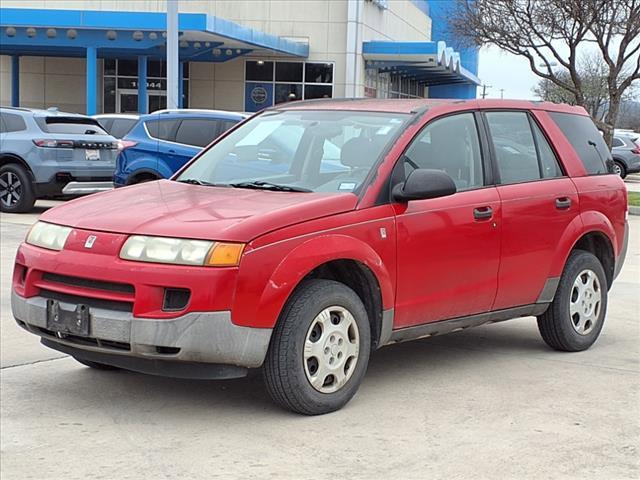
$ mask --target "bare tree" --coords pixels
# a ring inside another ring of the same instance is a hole
[[[578,75],[582,82],[583,105],[595,121],[600,123],[604,122],[609,106],[608,68],[606,63],[602,62],[599,53],[592,52],[581,56],[577,69]],[[533,89],[533,93],[544,100],[559,103],[577,104],[576,97],[573,92],[543,77]],[[564,69],[554,71],[556,76],[563,82],[573,85],[572,79],[568,71]],[[621,105],[633,99],[635,94],[633,83],[621,96]]]
[[[458,36],[479,45],[489,44],[527,59],[533,73],[570,94],[574,103],[590,109],[587,92],[590,86],[579,65],[580,54],[591,47],[597,54],[597,65],[603,65],[603,75],[606,86],[606,112],[602,119],[593,118],[597,125],[604,133],[605,139],[610,145],[624,92],[636,81],[640,80],[640,0],[458,0],[458,7],[450,22]]]

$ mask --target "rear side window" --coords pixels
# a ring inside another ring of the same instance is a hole
[[[137,122],[137,119],[123,118],[117,118],[113,120],[113,124],[109,130],[109,133],[113,136],[117,138],[122,138],[128,134],[129,132]]]
[[[1,113],[2,123],[1,131],[9,133],[10,132],[15,132],[25,130],[27,128],[23,118],[19,115],[7,113]]]
[[[175,128],[177,125],[178,120],[172,119],[168,119],[164,120],[154,120],[146,122],[146,126],[150,137],[161,140],[174,141],[175,137]]]
[[[181,122],[176,133],[176,142],[199,147],[204,147],[217,138],[222,131],[222,126],[220,120],[210,119],[184,119]]]
[[[533,129],[537,147],[541,168],[542,178],[554,178],[563,176],[563,172],[555,155],[549,143],[540,128],[535,122],[531,122]]]
[[[612,147],[623,147],[625,144],[620,138],[616,137],[615,136],[612,142]]]
[[[608,167],[608,163],[612,161],[609,149],[604,141],[602,136],[595,126],[590,117],[565,113],[550,112],[550,115],[561,130],[580,158],[588,174],[593,175],[609,173]]]
[[[101,135],[107,135],[106,132],[95,119],[80,117],[55,117],[35,117],[35,121],[43,132],[55,134],[86,135],[94,134]]]
[[[541,175],[537,157],[536,148],[527,113],[523,112],[488,112],[486,115],[493,142],[501,183],[505,184],[525,182],[541,179]]]
[[[556,157],[545,136],[539,127],[529,116],[527,112],[489,112],[485,114],[493,143],[501,184],[509,184],[526,182],[549,178],[559,177],[563,175]]]

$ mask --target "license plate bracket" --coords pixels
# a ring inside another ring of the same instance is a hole
[[[51,299],[47,299],[47,329],[64,334],[69,334],[79,336],[88,337],[90,328],[90,310],[88,306],[84,304],[78,304],[74,310],[65,310],[58,301]]]
[[[95,161],[100,160],[100,151],[98,150],[92,149],[89,149],[85,150],[85,156],[86,160],[90,160]]]

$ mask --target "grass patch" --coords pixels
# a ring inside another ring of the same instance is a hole
[[[640,206],[640,192],[628,192],[628,201],[629,205],[636,206]]]

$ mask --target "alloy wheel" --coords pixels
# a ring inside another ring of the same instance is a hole
[[[359,349],[359,333],[357,324],[354,317],[347,309],[337,306],[331,306],[321,311],[313,320],[306,334],[304,349],[304,365],[306,377],[314,389],[322,393],[333,393],[343,387],[352,376],[358,359]]]
[[[622,176],[622,169],[618,163],[614,163],[613,168],[613,173],[614,173],[619,176]]]
[[[0,202],[6,207],[13,207],[19,202],[22,194],[22,183],[17,175],[10,171],[5,171],[0,176]]]
[[[601,306],[602,294],[600,283],[596,274],[591,269],[586,269],[581,272],[575,280],[571,292],[571,296],[569,306],[572,325],[576,332],[582,335],[587,335],[592,331],[598,320]]]

